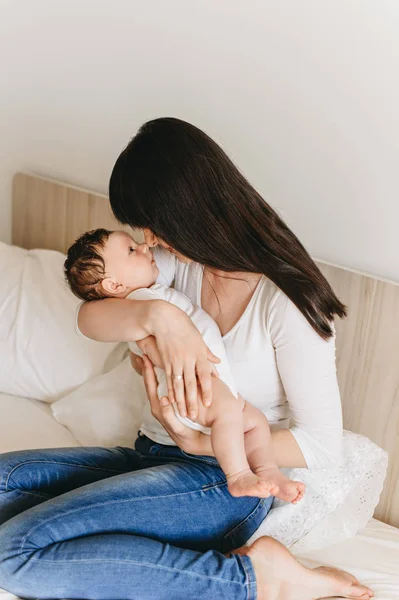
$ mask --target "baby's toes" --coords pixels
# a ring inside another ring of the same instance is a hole
[[[297,495],[292,501],[293,504],[296,504],[304,497],[305,489],[306,486],[303,483],[299,482],[295,482],[297,491]]]

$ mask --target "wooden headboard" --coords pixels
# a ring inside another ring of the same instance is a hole
[[[399,527],[399,285],[317,261],[320,268],[331,284],[338,296],[349,308],[349,318],[337,322],[337,370],[343,405],[344,425],[346,429],[363,434],[388,451],[390,457],[388,473],[384,488],[375,516],[383,521]],[[33,175],[16,174],[13,184],[12,240],[15,245],[27,248],[45,248],[65,252],[70,244],[84,231],[100,227],[121,229],[111,212],[108,200],[105,196]]]

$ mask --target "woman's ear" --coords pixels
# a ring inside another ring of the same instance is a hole
[[[109,277],[110,278],[105,278],[101,281],[101,285],[105,292],[109,295],[119,295],[124,292],[126,291],[126,286],[117,282],[113,278]]]

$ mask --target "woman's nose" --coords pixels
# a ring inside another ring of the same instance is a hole
[[[145,243],[143,243],[139,245],[140,251],[145,254],[149,252],[149,246]]]
[[[149,230],[148,229],[144,229],[144,235],[146,244],[150,247],[153,247],[157,245],[158,243],[157,237]]]

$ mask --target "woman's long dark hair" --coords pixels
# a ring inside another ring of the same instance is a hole
[[[109,193],[113,213],[120,222],[136,228],[147,228],[179,252],[196,262],[226,272],[239,272],[262,273],[276,284],[292,301],[322,338],[327,339],[333,335],[331,323],[335,315],[346,316],[346,308],[338,299],[327,281],[296,236],[239,171],[222,149],[205,133],[191,124],[175,118],[160,118],[145,123],[117,159],[110,178]]]

